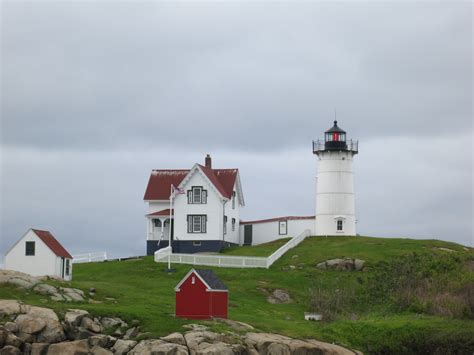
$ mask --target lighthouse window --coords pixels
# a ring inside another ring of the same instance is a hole
[[[341,220],[337,220],[337,231],[343,231],[343,221]]]

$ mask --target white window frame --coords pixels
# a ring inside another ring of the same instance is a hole
[[[206,190],[201,186],[192,186],[190,190],[187,191],[188,203],[189,204],[207,204],[207,190]]]
[[[236,221],[236,219],[234,218],[232,218],[232,231],[235,231]]]
[[[338,219],[337,221],[336,219],[336,230],[339,234],[340,233],[344,231],[344,221],[342,219]]]
[[[282,220],[284,221],[279,221],[278,225],[279,227],[279,235],[287,235],[288,233],[288,221],[286,220]],[[284,228],[284,232],[282,232],[282,228]]]
[[[199,233],[203,234],[207,232],[207,215],[188,215],[187,218],[188,227],[187,228],[188,233]]]

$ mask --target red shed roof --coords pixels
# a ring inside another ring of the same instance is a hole
[[[48,231],[33,229],[32,230],[50,249],[58,256],[71,259],[73,258],[67,251],[57,240],[52,234]]]
[[[144,200],[169,200],[171,185],[178,186],[190,171],[191,170],[153,170],[150,177],[144,196]],[[216,188],[222,196],[230,199],[232,195],[238,172],[238,169],[212,169],[198,164],[199,167],[210,181]]]

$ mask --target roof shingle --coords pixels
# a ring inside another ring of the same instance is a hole
[[[206,269],[194,269],[194,270],[208,285],[212,290],[228,290],[227,286],[223,283],[213,271],[214,270]]]
[[[52,234],[48,231],[33,229],[32,230],[50,249],[58,256],[71,259],[73,258],[67,251],[57,240]]]

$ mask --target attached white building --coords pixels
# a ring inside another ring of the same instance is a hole
[[[19,271],[35,276],[53,276],[62,278],[68,280],[72,280],[72,257],[68,252],[49,231],[30,229],[9,249],[4,258],[4,269]]]
[[[148,203],[149,212],[146,216],[147,220],[147,254],[151,255],[158,249],[168,246],[169,228],[171,228],[171,236],[173,252],[190,253],[208,251],[218,251],[226,246],[239,244],[240,208],[244,206],[244,201],[238,169],[213,169],[210,155],[205,158],[205,166],[196,163],[190,170],[152,170],[143,201]],[[173,201],[173,212],[170,221],[170,205],[171,185],[185,193],[176,195]]]

